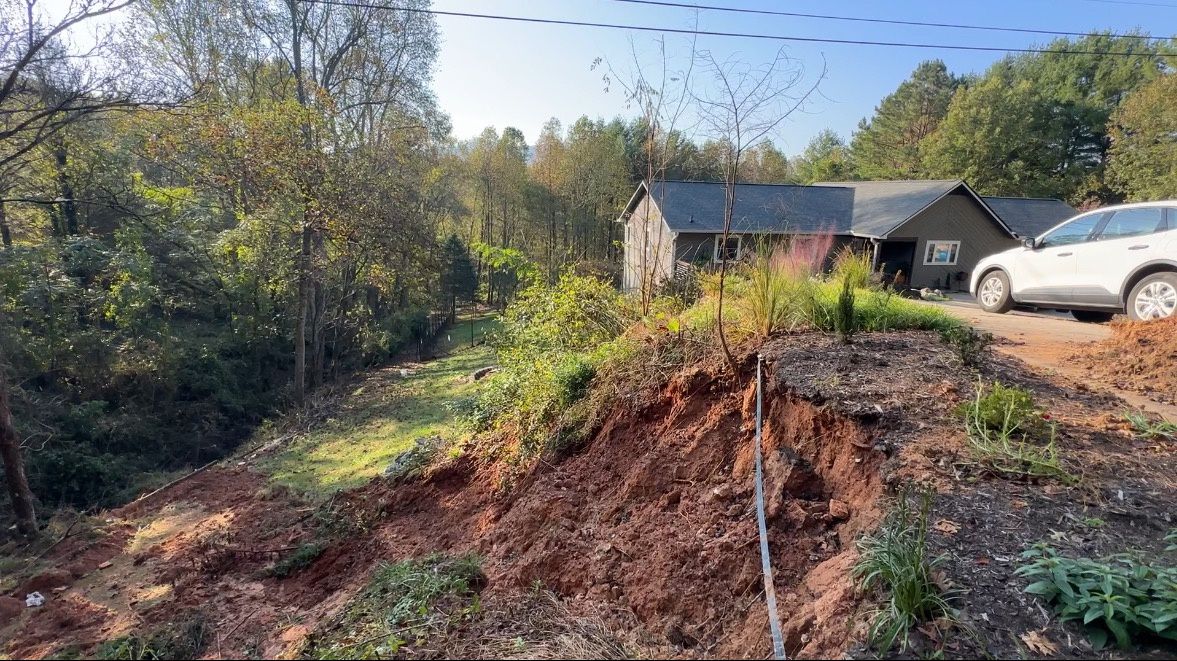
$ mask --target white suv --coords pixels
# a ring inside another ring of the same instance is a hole
[[[1134,320],[1149,320],[1171,317],[1177,309],[1177,201],[1128,204],[1106,207],[1075,216],[1038,237],[1025,239],[1023,247],[1014,248],[981,260],[973,272],[970,289],[984,311],[1006,313],[1016,304],[1068,310],[1080,321],[1104,322],[1117,313],[1125,313]]]

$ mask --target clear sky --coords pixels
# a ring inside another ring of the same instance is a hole
[[[582,115],[607,118],[632,114],[617,87],[606,93],[601,69],[592,70],[593,61],[601,57],[623,70],[632,62],[631,45],[649,59],[658,34],[583,27],[498,22],[481,19],[442,16],[437,18],[443,40],[434,84],[442,109],[450,115],[457,138],[473,137],[487,126],[520,128],[530,144],[549,117],[556,117],[566,126]],[[1177,35],[1177,0],[894,0],[888,3],[863,0],[680,0],[687,3],[769,9],[819,14],[1074,31],[1143,29],[1156,37]],[[816,76],[825,58],[827,72],[818,97],[781,127],[774,139],[786,154],[798,154],[818,131],[829,127],[846,138],[857,124],[924,59],[941,58],[954,73],[981,72],[1002,53],[826,44],[789,43],[788,52]],[[978,45],[1017,48],[1045,44],[1049,36],[871,24],[699,11],[699,29],[704,30],[866,40]],[[435,0],[434,9],[690,29],[697,18],[694,10],[625,4],[609,0]],[[770,61],[782,42],[701,36],[698,45],[724,57],[737,55],[751,62]],[[667,35],[667,52],[682,66],[689,51],[689,37]]]

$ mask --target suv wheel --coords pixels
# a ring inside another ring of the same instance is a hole
[[[980,306],[984,311],[994,313],[1006,313],[1014,307],[1009,280],[1005,273],[999,270],[994,270],[984,275],[978,287],[977,294],[977,300]]]
[[[1139,321],[1146,321],[1172,317],[1177,309],[1177,273],[1163,272],[1150,275],[1141,280],[1130,292],[1127,302],[1127,313],[1132,320]]]
[[[1114,313],[1110,312],[1092,311],[1076,310],[1072,310],[1071,313],[1076,320],[1086,323],[1101,323],[1110,321],[1114,317]]]

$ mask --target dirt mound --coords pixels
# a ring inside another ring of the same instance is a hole
[[[1177,317],[1149,322],[1116,321],[1111,324],[1113,336],[1071,357],[1094,378],[1108,382],[1119,388],[1144,394],[1155,401],[1167,404],[1177,404],[1174,393],[1177,393]]]
[[[631,630],[634,617],[666,655],[767,656],[770,651],[752,495],[754,391],[746,379],[736,386],[697,368],[676,376],[642,410],[615,410],[589,444],[557,464],[543,462],[505,496],[496,490],[498,468],[461,458],[423,482],[396,487],[378,483],[347,497],[384,512],[375,538],[332,549],[299,580],[326,590],[360,558],[400,559],[435,551],[480,553],[490,582],[489,594],[541,584],[590,610],[602,612],[616,630]],[[768,393],[765,404],[765,488],[771,552],[789,651],[819,657],[843,651],[855,602],[849,577],[853,536],[877,523],[883,487],[880,468],[887,456],[877,448],[871,427],[818,407],[782,386]]]

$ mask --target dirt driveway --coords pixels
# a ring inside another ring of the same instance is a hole
[[[1081,382],[1088,388],[1099,389],[1115,394],[1132,406],[1160,415],[1171,421],[1177,420],[1177,407],[1161,404],[1135,393],[1123,390],[1106,383],[1091,383],[1089,374],[1075,365],[1069,358],[1082,350],[1084,346],[1110,337],[1111,331],[1106,324],[1083,323],[1076,320],[1068,314],[1051,311],[1034,312],[1018,310],[1005,314],[993,314],[982,311],[970,297],[956,297],[949,301],[932,303],[961,318],[977,328],[993,333],[998,339],[996,350],[1018,358],[1041,371]]]

